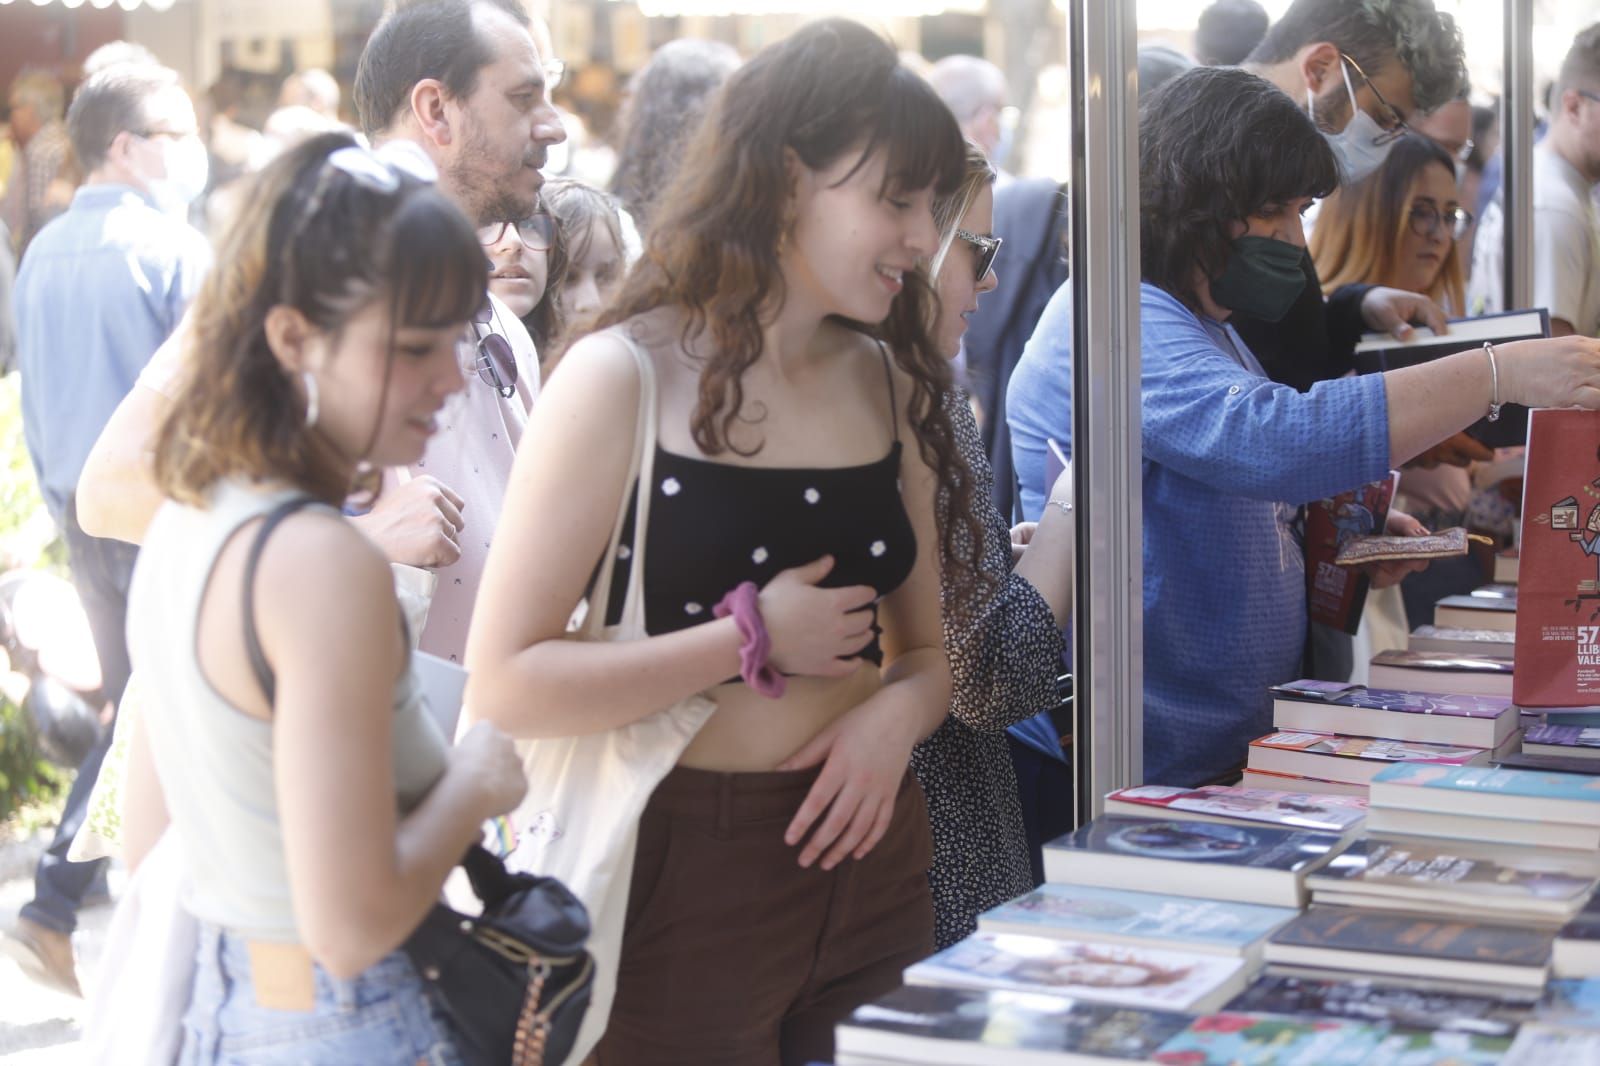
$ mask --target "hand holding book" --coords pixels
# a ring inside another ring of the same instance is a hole
[[[1408,342],[1415,332],[1413,323],[1430,328],[1435,335],[1444,335],[1450,330],[1445,310],[1425,295],[1387,286],[1373,286],[1361,300],[1362,317],[1368,327],[1374,330],[1387,332],[1400,342]]]
[[[1405,560],[1428,560],[1467,555],[1469,541],[1493,544],[1492,538],[1469,533],[1462,527],[1454,527],[1437,533],[1405,536],[1377,535],[1352,538],[1341,549],[1335,559],[1336,564],[1343,566],[1358,566],[1375,563]]]
[[[1409,574],[1426,570],[1432,556],[1393,555],[1386,557],[1376,557],[1350,562],[1336,556],[1335,562],[1339,565],[1356,567],[1366,574],[1374,588],[1385,588],[1398,584]],[[1429,531],[1411,515],[1391,509],[1386,522],[1384,540],[1398,542],[1409,540],[1419,540],[1429,537]],[[1350,549],[1348,541],[1339,556],[1345,555]],[[1358,540],[1371,538],[1353,538]]]

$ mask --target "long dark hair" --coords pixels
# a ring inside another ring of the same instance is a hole
[[[1305,197],[1325,197],[1338,186],[1338,167],[1330,147],[1298,104],[1266,80],[1236,68],[1195,68],[1165,84],[1142,103],[1140,123],[1140,236],[1143,279],[1166,291],[1196,310],[1195,267],[1211,280],[1219,276],[1226,265],[1232,239],[1229,228],[1270,206]]]
[[[353,315],[380,299],[390,308],[391,332],[401,326],[436,327],[468,320],[486,298],[486,258],[471,225],[456,207],[429,184],[390,170],[392,188],[379,188],[332,165],[329,156],[356,143],[348,133],[319,135],[284,153],[253,179],[244,207],[222,240],[216,265],[197,297],[192,311],[185,380],[157,437],[154,460],[156,480],[167,496],[199,504],[212,484],[223,477],[284,480],[325,501],[340,502],[352,489],[349,464],[320,433],[306,427],[306,403],[267,343],[265,320],[272,307],[285,304],[300,311],[314,328],[336,336]]]
[[[776,251],[787,220],[789,182],[786,149],[812,170],[822,170],[855,149],[862,151],[856,167],[884,152],[887,187],[952,193],[964,173],[965,145],[954,118],[925,81],[899,63],[894,47],[872,31],[850,20],[830,19],[809,24],[786,39],[766,48],[730,78],[687,153],[696,165],[680,168],[657,208],[644,254],[596,325],[601,329],[667,305],[687,311],[683,344],[707,333],[712,340],[700,372],[699,400],[690,420],[693,439],[707,456],[734,449],[728,431],[742,417],[743,375],[763,351],[762,317],[785,299]],[[914,385],[909,418],[923,458],[952,493],[958,519],[973,528],[972,544],[981,543],[971,511],[972,493],[942,401],[952,373],[929,333],[933,293],[925,277],[912,271],[882,324],[845,323],[884,342]],[[952,532],[947,523],[942,533],[948,548]],[[961,553],[958,561],[970,565],[972,553]]]

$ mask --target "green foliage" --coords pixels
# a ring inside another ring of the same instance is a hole
[[[6,697],[0,695],[0,823],[4,823],[26,808],[53,803],[64,790],[66,775],[47,760],[39,747],[34,727],[25,710]]]
[[[11,374],[0,380],[0,569],[41,567],[65,573],[65,551],[44,505],[24,441],[19,374]]]
[[[23,436],[19,374],[0,379],[0,570],[39,567],[65,574],[65,551],[41,498]],[[40,749],[34,726],[26,712],[8,696],[0,693],[0,824],[22,812],[37,811],[43,805],[53,805],[61,796],[68,776],[48,761]],[[22,686],[8,683],[3,691],[16,695]],[[0,670],[10,668],[0,652]]]

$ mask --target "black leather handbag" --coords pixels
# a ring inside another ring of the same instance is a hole
[[[475,844],[461,863],[484,909],[480,917],[467,916],[442,903],[436,905],[403,946],[420,975],[435,989],[454,1028],[459,1052],[468,1066],[559,1066],[570,1053],[590,1001],[595,971],[593,959],[585,948],[591,927],[584,904],[557,880],[508,871],[501,860]]]

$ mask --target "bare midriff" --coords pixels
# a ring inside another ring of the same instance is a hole
[[[689,768],[730,772],[770,772],[851,709],[872,696],[882,684],[878,668],[866,661],[852,674],[842,679],[789,677],[784,696],[777,699],[765,698],[743,684],[722,684],[705,693],[718,707],[685,751],[678,764]]]

